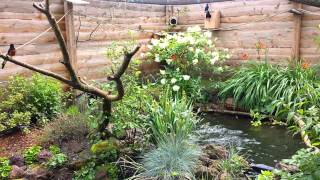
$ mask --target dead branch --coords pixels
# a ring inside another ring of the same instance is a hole
[[[115,81],[116,85],[117,94],[111,94],[110,91],[105,91],[86,82],[79,76],[72,65],[70,56],[67,47],[66,43],[59,27],[55,19],[52,15],[50,11],[49,0],[45,0],[45,3],[34,3],[33,6],[47,17],[48,21],[54,32],[63,56],[63,63],[67,70],[71,78],[69,79],[53,72],[39,68],[35,66],[16,60],[9,56],[0,54],[0,58],[1,58],[5,61],[11,62],[15,64],[23,67],[33,71],[56,79],[70,86],[75,89],[97,96],[103,99],[103,109],[104,113],[107,117],[99,128],[102,132],[108,125],[109,121],[109,117],[111,114],[111,103],[122,99],[124,95],[124,88],[121,79],[121,77],[127,69],[130,62],[133,56],[137,53],[140,48],[140,44],[131,52],[125,52],[123,61],[116,73],[106,78],[110,81]]]

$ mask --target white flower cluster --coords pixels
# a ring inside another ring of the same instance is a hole
[[[178,84],[179,82],[184,81],[189,81],[191,77],[188,75],[183,75],[180,77],[174,77],[169,79],[169,84],[173,85],[172,86],[173,91],[178,91],[180,90],[180,86]],[[162,78],[160,81],[161,84],[163,85],[167,84],[168,80],[166,78]],[[165,70],[160,70],[160,74],[165,76],[167,74]],[[176,70],[179,71],[179,69]]]

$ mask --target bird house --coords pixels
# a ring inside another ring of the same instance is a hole
[[[220,27],[220,11],[218,10],[216,10],[212,12],[210,16],[211,17],[208,17],[206,16],[204,24],[204,27],[207,29],[216,29]]]

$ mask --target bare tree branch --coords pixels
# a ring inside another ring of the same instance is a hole
[[[63,56],[63,63],[67,70],[70,76],[70,80],[58,74],[37,67],[14,59],[12,57],[3,55],[0,54],[0,58],[6,61],[8,61],[20,66],[24,67],[28,69],[42,74],[56,79],[62,82],[67,84],[75,89],[88,93],[95,95],[103,99],[103,108],[104,112],[107,117],[101,124],[99,130],[103,131],[107,126],[109,122],[109,117],[111,114],[111,105],[113,101],[117,101],[123,98],[124,94],[124,88],[121,80],[121,76],[125,73],[132,58],[138,51],[140,48],[139,44],[131,53],[125,52],[124,59],[121,65],[115,74],[106,78],[110,81],[115,81],[116,85],[117,94],[113,95],[109,91],[105,91],[96,87],[91,85],[83,80],[77,73],[72,65],[70,56],[67,47],[66,43],[59,27],[56,21],[52,15],[50,11],[49,0],[45,0],[45,4],[41,3],[34,3],[33,6],[42,13],[46,15],[48,21],[54,32],[62,54]]]

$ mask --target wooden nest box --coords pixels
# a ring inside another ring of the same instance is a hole
[[[205,18],[204,27],[207,29],[218,29],[220,26],[220,20],[221,14],[219,10],[214,10],[216,11],[210,12],[211,17],[210,18],[206,17]]]

